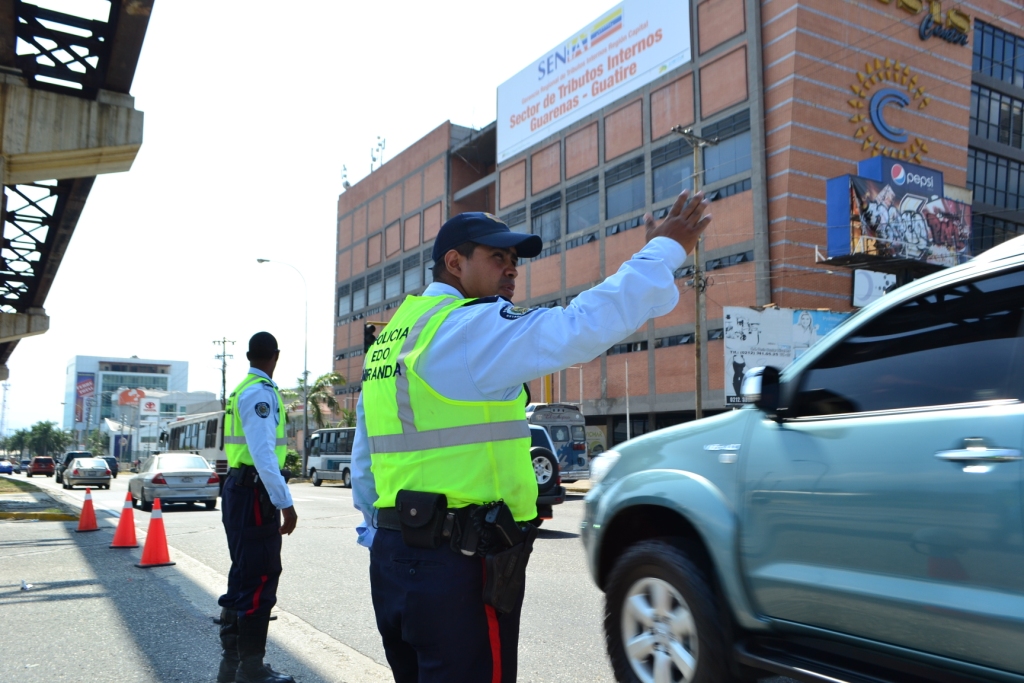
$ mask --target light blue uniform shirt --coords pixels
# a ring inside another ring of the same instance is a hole
[[[513,304],[503,301],[469,306],[453,311],[441,325],[417,364],[420,375],[432,388],[449,399],[463,401],[501,401],[514,399],[522,389],[522,384],[578,363],[588,362],[642,327],[650,319],[670,312],[680,299],[673,274],[687,258],[681,244],[667,237],[657,237],[600,284],[581,293],[566,308],[534,309],[522,316],[509,311]],[[357,421],[351,461],[354,505],[363,515],[363,523],[356,528],[359,544],[370,547],[375,531],[372,524],[373,504],[377,498],[364,417],[362,394],[356,406]],[[449,295],[458,299],[463,297],[454,287],[437,282],[428,285],[422,296]]]
[[[261,381],[246,388],[238,398],[238,409],[247,446],[260,478],[276,508],[283,509],[293,505],[289,489],[281,473],[275,450],[280,415],[277,392]],[[277,386],[267,374],[260,370],[250,367],[247,373],[259,376]],[[257,405],[264,402],[269,404],[269,412],[257,410]]]

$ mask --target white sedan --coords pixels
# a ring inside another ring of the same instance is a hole
[[[129,490],[134,504],[137,500],[143,511],[150,511],[156,498],[161,499],[161,505],[173,503],[194,503],[203,502],[208,510],[215,510],[219,491],[219,477],[206,460],[198,455],[186,453],[167,453],[150,457],[142,466],[139,472],[129,480]]]

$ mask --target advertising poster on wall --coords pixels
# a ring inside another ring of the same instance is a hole
[[[144,398],[139,401],[139,415],[142,417],[146,417],[159,416],[161,404],[159,400],[150,398]]]
[[[78,373],[76,379],[75,416],[74,420],[77,424],[85,421],[85,399],[94,395],[95,391],[95,377],[94,373]]]
[[[497,158],[500,163],[540,140],[583,118],[627,93],[633,91],[691,59],[689,2],[658,3],[641,0],[626,0],[582,28],[498,87],[497,95]]]
[[[849,314],[824,311],[770,308],[762,310],[744,307],[724,307],[725,391],[725,405],[740,405],[744,403],[740,390],[744,372],[752,367],[773,366],[782,369],[792,362],[849,316]]]
[[[604,452],[607,448],[607,427],[603,425],[589,425],[585,428],[588,451],[592,456]]]

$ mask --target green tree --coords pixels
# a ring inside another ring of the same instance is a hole
[[[28,447],[33,454],[41,456],[58,454],[62,452],[73,443],[74,438],[72,434],[56,428],[56,422],[48,421],[39,421],[30,428],[28,438]]]
[[[346,384],[345,378],[336,372],[321,374],[310,386],[308,397],[308,410],[311,421],[316,427],[321,429],[328,426],[327,411],[343,414],[343,410],[334,395],[334,388]],[[297,389],[283,391],[286,397],[298,399],[288,407],[294,410],[303,408],[301,398],[304,392],[305,383],[304,378],[299,377]]]
[[[5,449],[13,452],[19,455],[23,453],[28,444],[29,431],[25,429],[19,429],[7,437],[6,440]]]
[[[109,435],[102,432],[98,429],[90,431],[87,440],[86,446],[89,451],[95,455],[106,455],[109,447]]]
[[[341,419],[337,426],[342,427],[356,427],[356,411],[343,408],[341,410]]]

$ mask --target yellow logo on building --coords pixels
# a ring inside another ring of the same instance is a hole
[[[918,85],[919,76],[911,71],[910,67],[896,60],[875,58],[865,64],[865,70],[856,72],[857,82],[849,87],[857,97],[847,101],[856,111],[849,121],[858,127],[852,136],[861,143],[862,150],[870,150],[872,156],[883,156],[920,163],[922,155],[929,152],[927,145],[920,137],[911,137],[905,130],[891,125],[886,118],[886,110],[892,107],[903,109],[916,103],[918,110],[926,108],[930,101],[923,86]]]

